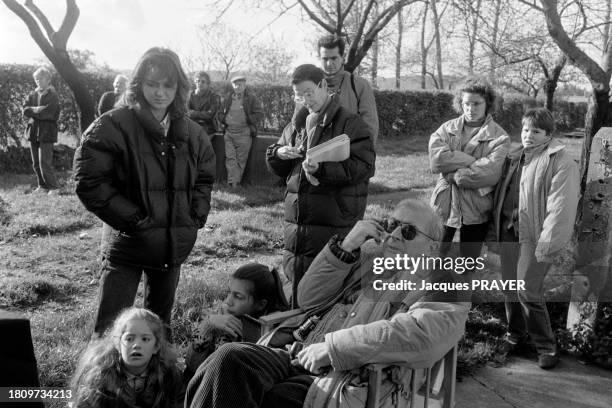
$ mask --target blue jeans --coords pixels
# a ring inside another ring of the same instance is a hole
[[[502,231],[500,246],[500,255],[502,279],[517,279],[525,281],[525,290],[509,291],[504,291],[506,313],[508,324],[508,337],[510,341],[518,343],[528,335],[534,343],[539,354],[556,352],[556,343],[545,301],[543,297],[544,291],[544,280],[551,264],[538,262],[535,257],[535,245],[527,243],[520,244],[511,229],[510,231]]]
[[[145,275],[144,288],[144,308],[156,313],[169,328],[170,318],[180,274],[180,266],[161,269],[149,269],[140,267],[117,264],[106,259],[102,259],[99,294],[99,303],[93,335],[101,337],[107,329],[111,327],[114,321],[123,309],[133,306],[139,284],[143,271]]]

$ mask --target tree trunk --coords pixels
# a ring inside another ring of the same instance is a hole
[[[398,13],[398,36],[396,46],[396,52],[395,81],[395,87],[399,90],[401,86],[401,51],[403,35],[403,14],[401,9]]]
[[[592,92],[592,96],[589,101],[588,109],[585,118],[585,136],[582,148],[581,159],[581,172],[580,176],[581,186],[580,192],[584,192],[586,187],[586,178],[588,170],[588,165],[591,149],[592,140],[596,133],[604,126],[608,126],[612,125],[612,115],[610,115],[610,104],[608,92],[608,88],[604,91],[598,91],[594,85]]]
[[[501,6],[502,0],[495,0],[495,11],[491,43],[494,48],[497,48],[499,27],[499,23],[501,11]],[[491,82],[495,82],[497,63],[497,55],[495,52],[491,52],[490,56],[489,79]]]
[[[426,28],[427,16],[429,7],[429,3],[427,2],[424,9],[423,13],[423,17],[421,31],[421,89],[426,89],[427,62],[428,55],[428,51],[429,47],[425,45]]]
[[[442,65],[442,50],[440,34],[440,20],[437,9],[436,2],[438,0],[431,0],[432,17],[433,21],[434,28],[434,32],[436,47],[436,63],[438,83],[439,89],[443,89],[444,85]]]
[[[476,37],[478,33],[478,26],[481,4],[482,0],[477,0],[476,7],[474,11],[471,35],[469,39],[468,71],[471,76],[474,72],[474,57],[475,51]]]
[[[545,79],[543,86],[545,93],[546,97],[546,101],[545,105],[548,110],[553,111],[554,109],[554,95],[557,88],[559,79],[562,71],[567,63],[567,58],[564,54],[557,59],[549,77]]]
[[[377,34],[374,38],[371,49],[372,51],[371,79],[372,86],[374,89],[378,89],[377,80],[378,63],[379,53],[379,39]],[[376,2],[374,8],[374,17],[378,19],[378,2]],[[337,3],[340,4],[340,2]]]
[[[376,89],[378,88],[377,81],[378,59],[379,48],[378,43],[378,39],[377,37],[372,46],[372,55],[371,78],[372,86],[375,90]]]
[[[64,80],[72,91],[80,112],[80,127],[82,133],[92,123],[95,118],[95,110],[94,103],[87,86],[87,82],[82,73],[77,70],[68,57],[68,54],[58,53],[58,55],[50,59],[59,74]],[[78,138],[80,141],[80,134]]]

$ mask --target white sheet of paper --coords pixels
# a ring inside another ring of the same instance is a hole
[[[313,163],[330,162],[336,162],[343,161],[349,158],[350,154],[350,139],[346,134],[342,134],[328,141],[309,149],[306,153],[306,159]]]

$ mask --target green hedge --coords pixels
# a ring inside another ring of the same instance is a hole
[[[377,103],[380,123],[380,138],[409,137],[426,137],[445,121],[459,115],[453,110],[451,94],[443,92],[411,91],[376,91],[375,95]],[[11,138],[19,138],[23,145],[26,141],[24,137],[25,122],[21,114],[22,103],[35,86],[31,76],[36,66],[0,64],[0,150],[13,143],[9,142]],[[270,86],[256,85],[251,88],[263,102],[264,110],[264,132],[278,134],[291,119],[294,108],[294,104],[291,87],[285,86]],[[495,118],[508,132],[516,137],[520,132],[520,121],[524,108],[536,104],[533,99],[522,97],[508,96],[503,98]],[[59,123],[60,132],[78,134],[78,111],[70,90],[57,74],[53,77],[53,83],[59,94],[62,107]],[[577,104],[557,100],[555,110],[558,129],[562,131],[582,127],[587,107],[585,102]],[[98,101],[103,92],[111,89],[115,72],[97,73],[85,72],[93,99]],[[228,82],[213,83],[213,89],[222,94],[232,88]]]

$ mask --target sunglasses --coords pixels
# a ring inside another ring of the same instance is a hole
[[[402,222],[398,220],[390,218],[386,218],[378,222],[386,233],[392,233],[399,227],[401,227],[401,232],[402,236],[405,240],[410,241],[414,239],[418,232],[430,239],[434,240],[432,237],[418,229],[417,227],[409,223]]]

